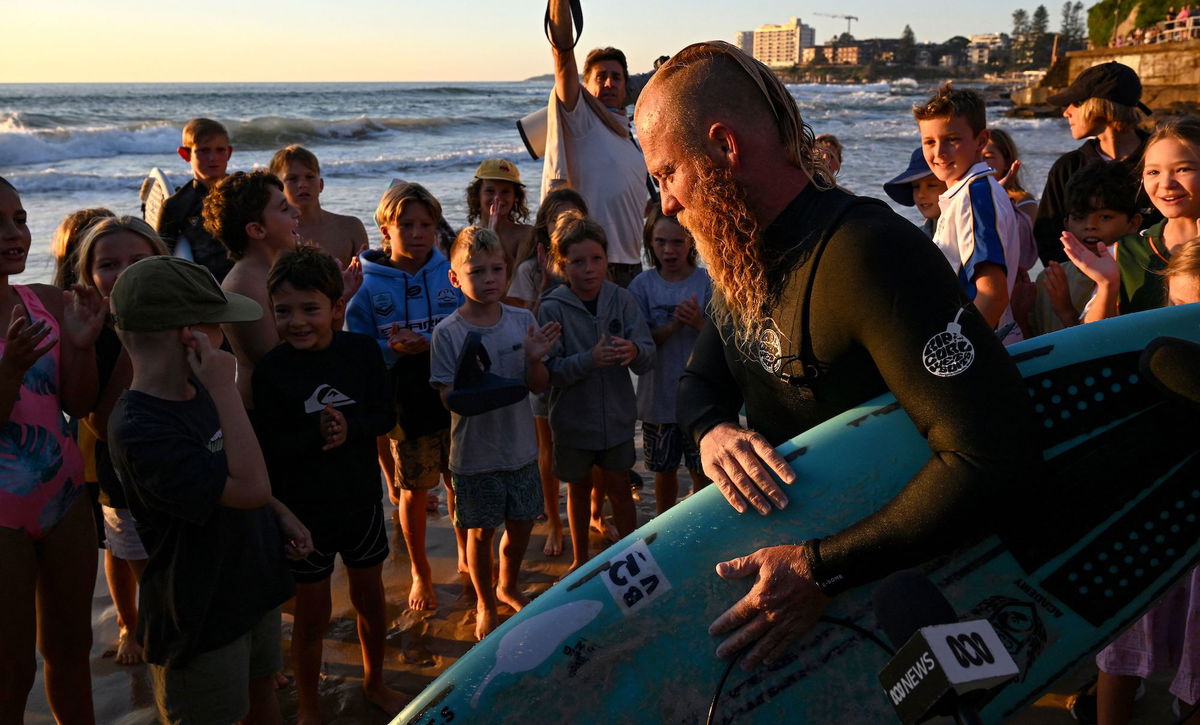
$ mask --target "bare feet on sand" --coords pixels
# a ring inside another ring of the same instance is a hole
[[[547,534],[543,550],[544,555],[549,556],[560,556],[563,552],[563,531],[561,527],[556,529],[552,527],[550,532]]]
[[[495,595],[498,601],[509,606],[515,611],[519,611],[531,601],[519,588],[505,589],[497,586],[495,590]]]
[[[390,717],[396,716],[413,698],[384,684],[380,684],[371,688],[364,686],[364,694],[367,700],[382,710]]]
[[[602,518],[591,518],[590,523],[591,529],[602,535],[608,542],[616,542],[620,538],[619,533],[615,525]]]
[[[481,604],[477,607],[477,620],[475,634],[477,641],[481,641],[498,626],[498,615],[494,610],[490,610],[485,606]]]
[[[409,594],[408,605],[410,609],[418,611],[436,610],[438,606],[435,592],[431,583],[427,580],[420,577],[414,576]]]
[[[144,655],[143,650],[128,631],[123,628],[120,632],[115,655],[115,660],[118,664],[125,665],[135,665],[144,662]]]

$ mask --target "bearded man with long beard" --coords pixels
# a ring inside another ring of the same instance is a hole
[[[774,661],[820,617],[830,596],[951,550],[985,534],[1006,500],[1021,500],[1036,480],[1041,455],[1034,441],[1030,401],[1016,367],[925,235],[882,203],[837,190],[814,152],[813,137],[790,94],[769,69],[725,42],[690,45],[661,67],[640,96],[635,121],[649,170],[661,187],[663,208],[692,232],[715,285],[714,307],[678,388],[678,420],[700,445],[703,467],[737,511],[783,509],[788,499],[771,474],[790,485],[796,477],[774,446],[889,389],[932,448],[928,462],[894,499],[843,532],[799,544],[765,548],[716,566],[724,578],[757,577],[749,593],[710,625],[710,634],[726,636],[716,653],[727,658],[749,647],[742,664],[746,669]],[[748,430],[739,427],[739,410],[745,405]]]

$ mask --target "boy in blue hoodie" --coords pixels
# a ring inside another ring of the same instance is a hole
[[[426,509],[429,490],[435,488],[448,466],[450,419],[437,391],[430,385],[430,343],[434,327],[464,303],[462,293],[449,282],[449,261],[436,247],[437,220],[442,216],[439,200],[418,183],[399,183],[386,190],[374,215],[383,237],[383,251],[369,250],[360,255],[364,276],[362,286],[350,301],[346,316],[348,330],[374,336],[389,367],[397,410],[399,433],[394,433],[390,445],[395,468],[392,497],[399,500],[401,525],[411,561],[412,581],[408,603],[413,610],[435,609],[437,605],[428,558],[425,553]]]

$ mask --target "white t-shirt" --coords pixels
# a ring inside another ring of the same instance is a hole
[[[538,452],[532,411],[526,399],[513,404],[473,416],[464,416],[451,412],[451,444],[448,467],[454,473],[467,475],[516,470],[536,460]],[[457,310],[434,328],[431,349],[431,382],[453,385],[459,356],[468,332],[478,332],[491,363],[490,372],[501,377],[525,379],[525,356],[523,345],[528,326],[535,323],[532,313],[524,309],[502,304],[501,319],[491,327],[478,327],[465,321]]]
[[[547,137],[547,153],[544,165],[541,194],[544,199],[555,180],[564,180],[586,200],[589,213],[604,229],[608,239],[608,262],[624,264],[641,264],[642,232],[645,208],[649,193],[646,185],[647,171],[642,153],[631,138],[623,138],[615,133],[598,117],[584,98],[580,97],[572,111],[567,111],[551,89]],[[563,160],[551,149],[560,142],[565,154],[566,176],[563,175]]]

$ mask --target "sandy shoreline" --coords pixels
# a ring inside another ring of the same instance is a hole
[[[411,581],[408,558],[395,515],[388,523],[391,552],[383,568],[390,626],[384,663],[387,683],[413,696],[470,649],[474,641],[475,611],[473,598],[462,596],[463,586],[457,573],[455,540],[442,489],[438,514],[428,515],[427,550],[431,562],[439,608],[432,612],[411,612],[405,605]],[[97,722],[106,725],[150,725],[155,722],[151,687],[145,666],[126,667],[116,664],[112,656],[117,630],[114,611],[105,583],[101,559],[93,601],[92,680]],[[344,569],[339,561],[332,580],[333,617],[325,638],[321,697],[324,722],[338,724],[386,725],[392,719],[364,699],[361,689],[362,669],[353,608],[348,599]],[[565,572],[571,561],[569,536],[563,556],[547,557],[541,551],[549,526],[542,522],[535,526],[522,571],[522,588],[532,597],[545,592]],[[1079,687],[1094,670],[1089,657],[1033,705],[1009,722],[1024,725],[1064,725],[1075,722],[1063,707],[1066,696]],[[1150,682],[1148,696],[1137,703],[1135,723],[1169,722],[1170,698],[1165,694],[1167,678]],[[54,721],[45,702],[40,661],[37,681],[30,695],[25,721],[30,725],[52,725]],[[639,525],[654,517],[653,477],[644,470],[639,448],[638,470],[646,485],[637,506]],[[295,722],[296,700],[294,685],[279,691],[285,722]],[[608,543],[593,531],[590,538],[594,557]],[[683,492],[691,491],[689,475],[680,470],[680,487]],[[290,636],[291,618],[286,606],[283,623],[285,641]],[[565,484],[560,491],[560,512],[565,523]],[[501,604],[500,613],[502,622],[514,613]]]

